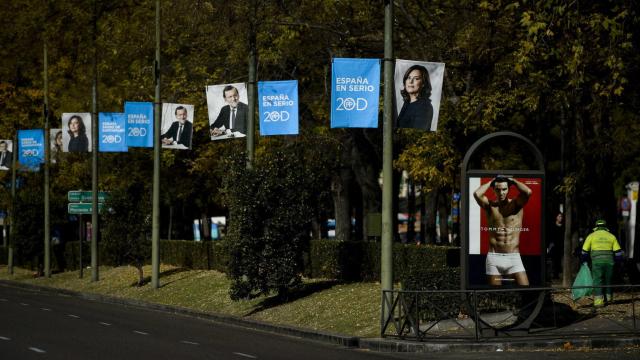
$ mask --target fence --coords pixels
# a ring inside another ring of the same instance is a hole
[[[382,302],[381,333],[382,337],[395,337],[403,339],[422,341],[429,340],[458,340],[463,339],[480,341],[500,337],[552,337],[556,338],[568,335],[585,336],[635,334],[640,336],[640,326],[637,313],[640,308],[640,285],[614,285],[614,299],[604,307],[594,307],[591,295],[574,301],[572,297],[572,290],[587,288],[517,288],[509,289],[406,291],[401,290],[383,291]]]

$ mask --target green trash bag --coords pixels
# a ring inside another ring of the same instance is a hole
[[[583,297],[591,295],[593,290],[591,286],[593,286],[593,281],[590,269],[586,263],[583,263],[579,271],[573,284],[572,291],[572,298],[574,301],[579,299]]]

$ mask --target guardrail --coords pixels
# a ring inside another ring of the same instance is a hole
[[[601,288],[614,288],[614,299],[603,307],[594,307],[592,295],[573,301],[572,296],[572,289],[585,289],[594,287],[512,288],[508,289],[462,290],[406,291],[401,290],[383,291],[382,298],[381,336],[421,341],[430,340],[465,339],[478,341],[498,337],[559,337],[568,335],[583,336],[619,335],[626,334],[640,335],[640,324],[638,317],[640,306],[640,285],[614,285]]]

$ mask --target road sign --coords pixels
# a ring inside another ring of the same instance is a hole
[[[68,206],[68,213],[71,214],[92,214],[92,203],[69,203]],[[104,208],[104,203],[98,203],[98,212],[102,212]]]
[[[92,202],[92,191],[68,191],[68,201],[73,202]],[[109,195],[108,192],[100,191],[98,193],[98,202],[104,202]]]

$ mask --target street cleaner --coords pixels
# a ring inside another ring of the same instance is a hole
[[[597,220],[592,233],[588,235],[582,248],[582,254],[581,259],[584,264],[591,257],[594,292],[594,307],[600,307],[605,305],[605,299],[602,293],[606,293],[606,302],[609,303],[613,300],[613,292],[611,287],[603,288],[599,286],[610,286],[613,274],[614,262],[621,262],[623,258],[623,252],[615,236],[608,231],[605,220]]]

